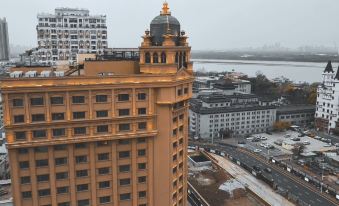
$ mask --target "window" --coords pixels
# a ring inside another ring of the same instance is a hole
[[[98,160],[100,161],[109,160],[109,153],[100,153],[102,154],[98,154]]]
[[[120,179],[119,182],[120,186],[123,186],[130,185],[130,178],[126,178],[124,179]]]
[[[105,188],[109,188],[110,186],[110,181],[102,181],[104,182],[99,182],[99,187],[100,189]]]
[[[50,195],[50,189],[40,189],[42,190],[38,190],[38,193],[39,197],[48,196]]]
[[[77,170],[76,173],[76,177],[87,177],[88,175],[88,170]]]
[[[77,191],[87,191],[89,187],[88,184],[79,184],[81,185],[77,185]]]
[[[70,206],[70,202],[61,202],[63,203],[58,203],[58,206]]]
[[[58,96],[60,97],[51,97],[50,100],[52,105],[62,105],[64,100],[62,96]]]
[[[146,108],[138,108],[138,115],[146,115]]]
[[[120,194],[120,200],[130,200],[131,198],[131,194],[129,193],[123,193],[125,194]]]
[[[146,93],[138,93],[138,100],[146,100],[146,96],[147,97]]]
[[[161,63],[166,63],[166,54],[167,53],[163,52],[161,54]]]
[[[18,151],[19,154],[28,154],[28,149],[26,148],[19,148]]]
[[[146,138],[138,138],[137,141],[137,143],[145,143],[146,142]]]
[[[78,164],[83,163],[87,163],[87,156],[85,155],[81,155],[83,156],[76,156],[75,160],[76,158],[76,163]]]
[[[46,130],[34,130],[33,133],[33,137],[36,138],[45,138],[46,136]]]
[[[26,139],[26,132],[22,131],[18,132],[15,132],[15,137],[16,141],[25,141]]]
[[[53,129],[52,132],[53,137],[56,137],[65,136],[65,128],[56,128],[58,129]]]
[[[87,144],[85,143],[77,143],[76,145],[75,143],[75,148],[78,149],[82,149],[87,148]]]
[[[109,174],[110,172],[110,168],[108,167],[102,167],[104,168],[99,168],[98,171],[99,176],[100,175]]]
[[[146,191],[140,191],[139,194],[139,198],[145,198],[146,196]]]
[[[72,96],[72,103],[75,104],[81,104],[85,103],[85,97],[83,96]]]
[[[34,150],[36,153],[47,153],[48,151],[48,147],[35,147]]]
[[[107,133],[108,131],[108,125],[101,125],[97,126],[97,133]]]
[[[86,134],[86,127],[77,127],[75,128],[74,129],[74,134],[77,135],[82,135]]]
[[[69,187],[65,186],[63,187],[57,187],[57,194],[62,194],[69,193]]]
[[[14,123],[24,123],[24,115],[15,115],[14,118]]]
[[[157,53],[153,53],[153,63],[159,63],[158,53],[157,55]]]
[[[187,94],[188,92],[188,88],[184,88],[184,94]]]
[[[63,150],[67,150],[67,145],[55,145],[54,148],[54,150],[59,151]]]
[[[149,52],[146,52],[145,55],[145,63],[151,63],[151,57]]]
[[[118,101],[129,101],[129,94],[118,94]]]
[[[49,175],[47,174],[43,175],[37,175],[37,182],[44,182],[49,181]]]
[[[89,203],[89,199],[84,199],[86,200],[78,200],[77,202],[77,206],[89,206],[90,204]]]
[[[73,112],[73,119],[84,119],[85,118],[85,114],[87,113],[84,112]]]
[[[106,110],[99,110],[101,111],[96,111],[96,116],[97,118],[108,117],[108,111]]]
[[[108,146],[111,144],[107,141],[100,141],[96,143],[97,147]]]
[[[64,113],[52,113],[52,120],[64,120]]]
[[[119,168],[119,172],[129,172],[130,170],[130,165],[120,165]]]
[[[138,177],[138,183],[145,183],[146,181],[146,176],[142,176]]]
[[[67,164],[68,160],[67,157],[63,157],[59,158],[55,158],[55,164],[56,166],[63,165]]]
[[[180,96],[182,95],[182,89],[178,89],[177,91],[177,95]]]
[[[126,123],[122,124],[119,124],[119,131],[129,131],[130,129],[130,124]]]
[[[44,160],[36,160],[36,166],[39,167],[47,167],[48,165],[48,160],[46,159],[42,159]]]
[[[111,202],[111,197],[109,196],[102,196],[104,197],[99,197],[99,203],[102,204]]]
[[[146,168],[146,163],[138,163],[138,169],[141,170],[145,170]]]
[[[33,197],[32,196],[32,195],[31,191],[24,191],[26,192],[22,192],[22,197],[25,199]]]
[[[119,109],[119,116],[129,116],[130,114],[130,110],[128,109]]]
[[[33,114],[32,117],[32,122],[43,121],[45,121],[45,115],[43,114]]]
[[[130,157],[130,151],[123,151],[119,152],[119,158],[126,158]]]
[[[147,123],[145,122],[139,122],[138,125],[138,129],[141,130],[145,130],[147,127]]]
[[[23,99],[13,99],[13,107],[22,107],[23,105]]]
[[[121,145],[125,145],[130,144],[130,140],[128,139],[122,139],[124,140],[119,140],[118,144],[119,143]]]
[[[138,152],[138,156],[145,156],[146,154],[146,150],[144,149],[139,149]]]
[[[96,95],[96,101],[97,103],[102,102],[107,102],[107,98],[108,100],[107,95]]]
[[[31,182],[30,176],[23,176],[25,177],[21,177],[21,184],[30,184]]]
[[[38,98],[33,98],[29,99],[31,100],[31,105],[34,106],[40,106],[44,105],[44,102],[43,97],[36,97]]]
[[[56,179],[58,180],[67,179],[68,177],[68,173],[66,172],[58,172],[60,173],[56,173]]]

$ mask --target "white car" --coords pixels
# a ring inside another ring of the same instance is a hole
[[[246,138],[246,140],[253,140],[255,138],[251,137],[247,137],[249,138]]]
[[[310,142],[306,140],[304,141],[303,142],[304,145],[309,145],[310,143]]]
[[[323,146],[325,147],[329,147],[333,146],[329,143],[328,143]]]
[[[259,153],[263,150],[257,149],[255,149],[254,151],[255,153]]]
[[[267,140],[267,137],[261,136],[260,139],[263,140]]]

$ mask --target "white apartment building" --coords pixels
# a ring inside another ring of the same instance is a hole
[[[259,133],[271,130],[276,119],[276,107],[269,104],[262,104],[256,96],[251,94],[237,94],[233,95],[215,94],[203,96],[203,95],[191,100],[190,111],[190,133],[197,137],[202,138],[220,137],[220,131],[227,131],[231,133],[235,136],[244,136],[250,134]]]
[[[318,86],[317,91],[317,97],[315,117],[315,125],[318,130],[325,131],[329,133],[336,128],[336,123],[339,117],[339,71],[335,72],[330,61],[329,61],[322,75],[322,84]]]
[[[107,46],[107,38],[106,15],[90,15],[89,10],[85,9],[60,8],[56,8],[54,14],[37,14],[38,21],[37,30],[38,49],[33,52],[34,61],[39,63],[49,65],[55,65],[57,61],[61,60],[64,61],[75,62],[78,53],[92,53],[101,54]]]

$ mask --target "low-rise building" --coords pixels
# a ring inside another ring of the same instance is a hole
[[[264,132],[271,129],[276,119],[276,107],[270,104],[262,105],[258,97],[252,94],[236,94],[232,95],[216,94],[210,95],[202,95],[197,98],[191,100],[190,115],[190,131],[193,136],[205,138],[217,137],[226,133],[232,134],[238,136],[242,136],[250,134]]]
[[[279,121],[288,122],[293,125],[296,125],[301,126],[313,124],[314,120],[315,110],[315,105],[285,105],[287,106],[282,106],[277,108],[277,113],[276,120]]]

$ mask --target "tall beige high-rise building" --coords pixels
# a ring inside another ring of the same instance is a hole
[[[191,96],[193,76],[190,50],[185,32],[181,31],[179,22],[169,12],[168,6],[165,2],[161,14],[152,21],[150,29],[145,32],[139,51],[138,61],[131,58],[108,59],[104,57],[85,61],[80,76],[16,78],[3,79],[0,84],[4,103],[4,121],[10,161],[13,197],[15,206],[85,206],[89,205],[150,206],[178,206],[187,204],[187,155],[188,131],[188,101]]]
[[[6,19],[6,18],[1,19],[0,17],[0,61],[3,60],[9,60],[9,46],[8,29],[8,25]]]

